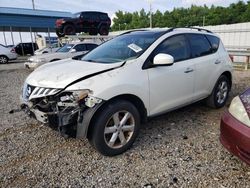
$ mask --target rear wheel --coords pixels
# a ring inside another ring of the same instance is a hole
[[[127,150],[131,147],[139,132],[140,122],[139,112],[134,105],[127,101],[121,100],[109,104],[103,108],[101,112],[95,117],[95,121],[92,127],[92,134],[90,138],[89,138],[91,143],[96,149],[100,153],[107,156],[112,156],[120,154]]]
[[[69,24],[67,25],[65,25],[63,29],[63,33],[66,35],[75,35],[76,33],[75,27],[73,25]]]
[[[1,64],[5,64],[8,63],[8,59],[9,61],[8,57],[4,56],[0,56],[0,62]]]
[[[109,34],[109,30],[107,26],[102,25],[99,30],[99,34],[102,35],[108,35]]]
[[[228,98],[228,96],[230,89],[230,84],[228,78],[224,75],[220,76],[220,77],[215,85],[211,95],[207,98],[207,105],[213,108],[220,108],[224,106]]]

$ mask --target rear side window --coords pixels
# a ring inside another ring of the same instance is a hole
[[[86,51],[86,47],[85,44],[79,44],[74,47],[74,48],[77,52],[80,51]]]
[[[103,20],[107,20],[108,18],[109,17],[105,14],[100,14],[100,19]]]
[[[154,52],[154,55],[156,55],[159,53],[163,53],[168,54],[174,57],[174,62],[185,60],[190,58],[190,51],[188,43],[185,36],[183,35],[175,35],[177,36],[173,36],[167,39],[162,43],[158,46]]]
[[[200,34],[187,34],[188,38],[189,38],[192,54],[193,57],[199,57],[210,54],[212,53],[211,48],[211,46],[209,42],[205,36],[206,35]]]
[[[86,44],[87,50],[90,51],[97,47],[99,45],[93,44]]]
[[[212,47],[212,51],[215,52],[217,51],[219,47],[220,39],[218,37],[210,35],[206,35],[206,36],[210,43]]]

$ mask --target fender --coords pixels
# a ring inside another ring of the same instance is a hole
[[[77,123],[77,127],[76,138],[80,138],[79,139],[83,138],[87,138],[88,129],[92,118],[97,111],[105,102],[106,101],[102,101],[102,102],[96,105],[92,108],[89,108],[85,110],[80,112],[79,115]]]

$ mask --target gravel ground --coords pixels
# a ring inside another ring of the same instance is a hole
[[[29,71],[18,69],[12,64],[10,69],[0,66],[0,80],[1,84],[0,95],[0,167],[0,187],[123,187],[250,187],[250,168],[225,150],[218,141],[220,117],[224,109],[217,110],[211,109],[199,103],[175,111],[150,120],[142,129],[141,133],[132,148],[124,154],[114,157],[104,157],[97,153],[86,140],[68,139],[63,138],[56,132],[27,117],[21,112],[9,114],[10,110],[17,108],[22,84]],[[250,86],[250,71],[236,71],[234,75],[234,83],[230,99]]]

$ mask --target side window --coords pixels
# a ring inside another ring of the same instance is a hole
[[[87,44],[86,46],[88,51],[90,51],[97,47],[97,45],[95,44]]]
[[[103,20],[107,20],[108,18],[106,17],[109,17],[105,14],[100,14],[100,19]]]
[[[86,13],[82,13],[81,16],[81,18],[84,20],[89,20],[91,16],[89,15],[91,14],[84,12]]]
[[[95,13],[92,13],[90,17],[92,20],[99,20],[99,16]]]
[[[82,51],[86,51],[86,47],[85,44],[79,44],[74,47],[74,48],[77,52]]]
[[[156,48],[154,52],[153,51],[154,56],[160,53],[163,53],[168,54],[174,57],[174,62],[176,62],[184,60],[190,58],[190,51],[188,42],[185,36],[183,35],[175,35],[177,36],[173,36],[167,39]]]
[[[217,51],[219,47],[220,39],[218,37],[210,35],[206,35],[206,36],[210,43],[212,47],[213,52],[216,52]]]
[[[205,36],[206,35],[200,34],[187,34],[187,35],[189,39],[192,52],[192,56],[194,57],[198,57],[210,54],[212,53],[211,48],[211,44],[210,46],[209,42]]]

